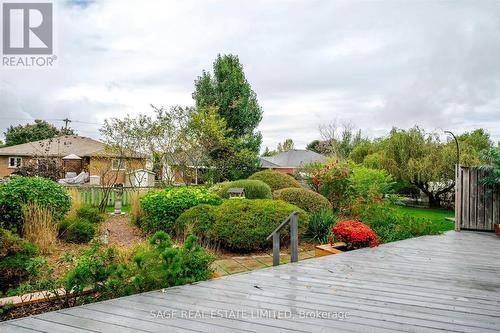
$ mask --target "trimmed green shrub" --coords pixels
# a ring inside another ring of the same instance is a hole
[[[270,186],[272,192],[285,188],[301,188],[300,183],[296,179],[289,175],[271,170],[267,170],[263,171],[260,171],[253,174],[248,179],[258,180],[262,181]]]
[[[306,231],[304,235],[304,238],[321,244],[325,244],[329,242],[329,238],[331,226],[339,219],[332,214],[331,210],[327,211],[323,211],[317,212],[310,214],[308,226]]]
[[[272,245],[266,238],[278,225],[294,211],[299,211],[299,232],[300,236],[306,230],[309,218],[306,212],[298,207],[280,200],[258,199],[253,200],[243,199],[227,200],[219,206],[215,206],[209,209],[203,208],[195,208],[182,214],[177,221],[178,229],[186,228],[184,234],[189,230],[203,238],[206,243],[213,247],[220,247],[225,249],[244,252],[268,248]],[[284,240],[288,240],[289,228],[283,229],[281,235]]]
[[[15,177],[11,181],[0,185],[0,227],[11,230],[20,234],[22,233],[23,217],[22,210],[22,206],[27,203],[35,203],[43,207],[46,207],[52,210],[53,216],[56,220],[61,220],[69,210],[71,205],[71,198],[63,186],[49,179],[38,177]]]
[[[88,222],[97,223],[104,221],[104,217],[103,214],[101,214],[97,208],[84,206],[86,207],[84,207],[79,208],[76,212],[76,216],[81,219],[88,221]]]
[[[332,210],[332,206],[327,198],[326,198],[320,194],[308,189],[300,188],[287,188],[279,190],[273,192],[273,198],[278,200],[282,200],[295,205],[303,209],[309,213]]]
[[[13,287],[17,287],[18,284],[27,278],[29,273],[27,268],[29,261],[36,255],[37,250],[35,245],[21,238],[8,230],[0,229],[0,294]]]
[[[306,212],[294,205],[278,200],[244,200],[229,200],[225,202],[215,210],[215,218],[216,222],[213,229],[216,240],[221,246],[227,249],[241,251],[248,251],[269,248],[272,243],[265,238],[284,220],[294,211],[299,211],[299,234],[302,235],[306,228],[309,218]],[[281,234],[284,239],[288,238],[289,228],[284,228]]]
[[[153,232],[162,230],[168,233],[174,233],[174,223],[181,214],[188,209],[199,204],[205,204],[218,205],[223,201],[220,197],[203,187],[170,187],[160,191],[153,191],[149,192],[140,198],[140,203],[145,215],[140,222],[140,227],[147,232]]]
[[[259,180],[244,179],[230,182],[225,182],[218,184],[211,188],[212,191],[218,195],[223,198],[229,198],[229,194],[226,192],[231,188],[245,188],[245,195],[246,199],[271,199],[272,195],[271,188],[265,183]]]
[[[213,238],[212,234],[212,227],[215,223],[214,210],[219,206],[215,206],[204,204],[203,204],[190,208],[179,216],[175,223],[175,234],[184,240],[190,234],[196,235],[202,244],[208,242]]]
[[[83,219],[78,219],[74,220],[64,219],[59,225],[59,237],[69,243],[86,243],[90,241],[95,236],[97,229],[96,224],[87,220]]]

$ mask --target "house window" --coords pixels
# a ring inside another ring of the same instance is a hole
[[[125,170],[126,168],[126,164],[124,159],[113,159],[112,162],[112,170]]]
[[[20,157],[9,157],[9,168],[18,168],[22,166],[22,158]]]

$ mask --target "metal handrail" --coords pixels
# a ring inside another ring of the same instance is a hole
[[[295,211],[288,216],[267,238],[267,240],[272,238],[273,242],[273,266],[278,266],[280,258],[280,231],[290,222],[290,231],[291,253],[291,262],[298,262],[298,217],[299,213]]]

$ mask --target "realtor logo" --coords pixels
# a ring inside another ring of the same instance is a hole
[[[26,3],[16,2],[7,2],[2,4],[2,51],[3,49],[2,64],[3,68],[30,68],[53,67],[57,56],[53,54],[54,49],[53,40],[54,27],[53,24],[53,3],[49,2]]]
[[[49,54],[53,53],[53,10],[52,3],[3,3],[3,55]]]

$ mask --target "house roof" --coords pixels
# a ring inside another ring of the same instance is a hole
[[[292,149],[288,151],[279,153],[279,154],[272,156],[260,157],[261,163],[261,168],[298,168],[314,162],[323,162],[327,160],[327,157],[325,156],[309,150]]]
[[[0,156],[13,156],[56,157],[62,157],[73,154],[80,157],[101,156],[115,156],[117,155],[106,151],[106,144],[96,140],[87,137],[77,136],[60,136],[54,138],[36,141],[23,144],[0,148]],[[131,154],[126,157],[134,157],[138,154]]]

